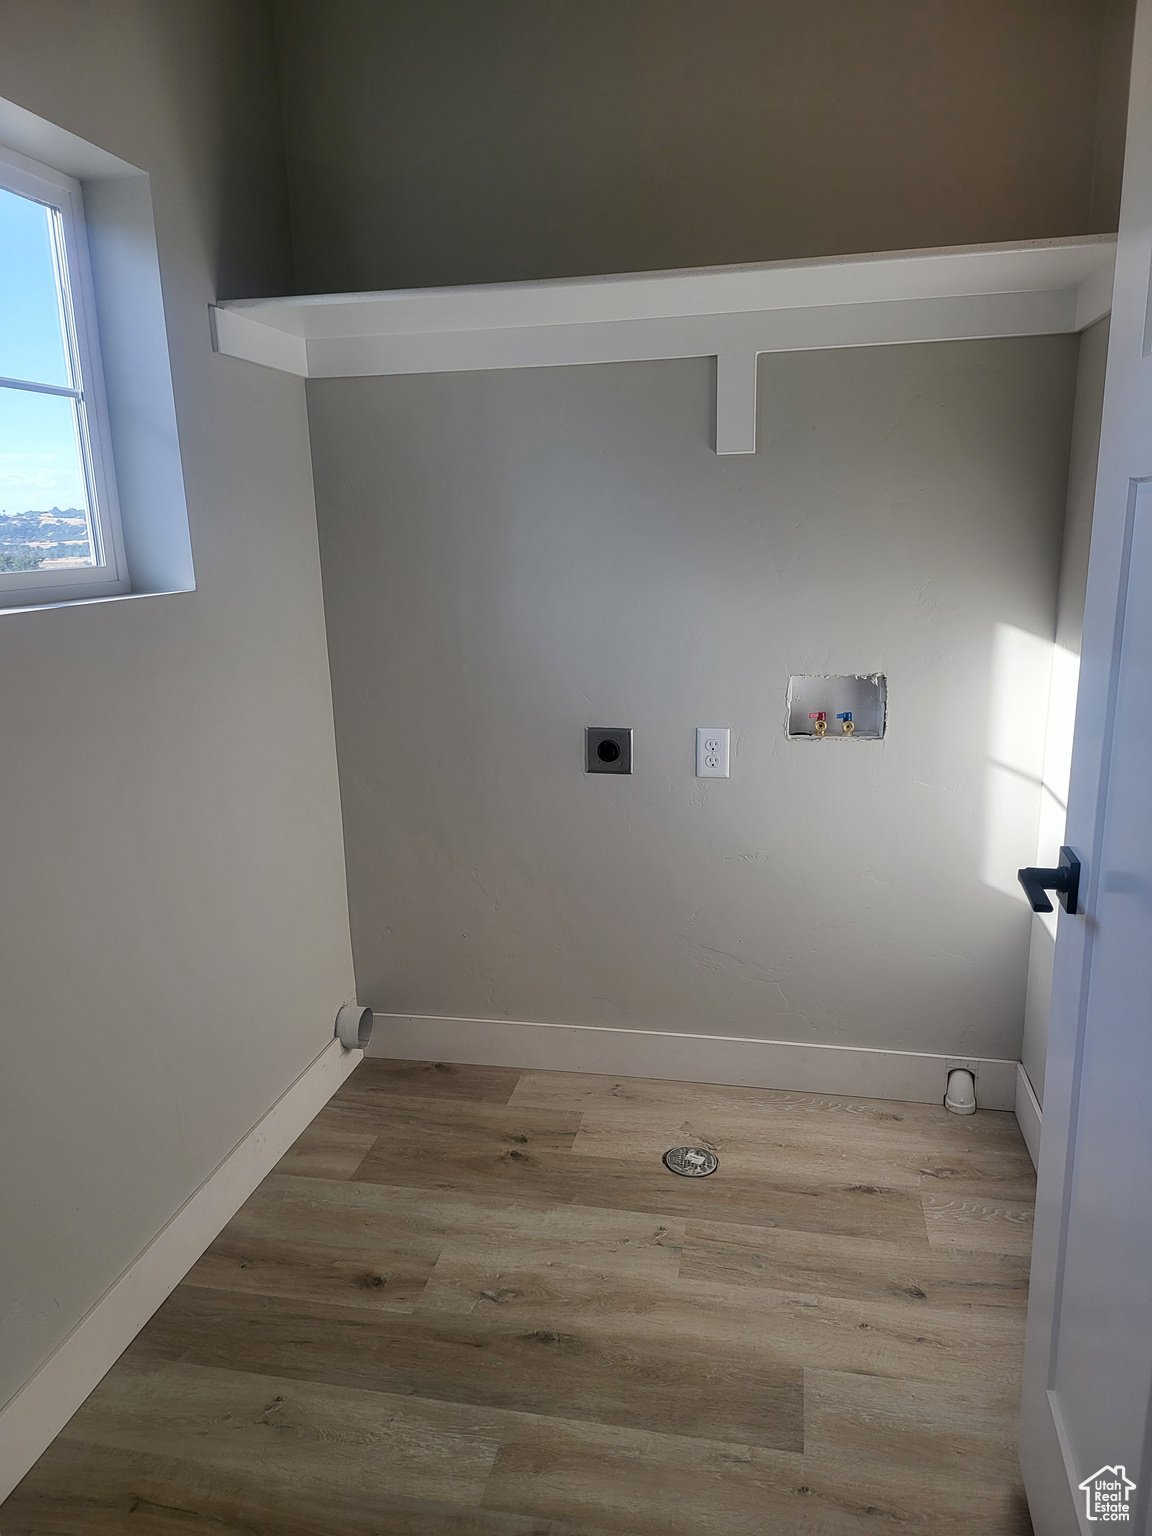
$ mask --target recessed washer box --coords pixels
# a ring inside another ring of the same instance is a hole
[[[857,740],[874,740],[884,738],[886,718],[886,677],[882,674],[836,676],[792,676],[789,683],[787,735],[791,738]],[[845,724],[851,724],[851,730],[845,730]],[[818,728],[823,722],[824,730]]]

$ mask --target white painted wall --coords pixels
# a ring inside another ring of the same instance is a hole
[[[1089,551],[1098,456],[1108,334],[1108,321],[1102,321],[1085,332],[1081,341],[1071,445],[1063,555],[1058,596],[1053,663],[1041,774],[1042,784],[1038,847],[1033,862],[1042,866],[1055,865],[1064,836]],[[1022,1059],[1037,1098],[1042,1106],[1052,985],[1057,912],[1033,917],[1031,939]]]
[[[0,94],[150,172],[197,584],[195,593],[0,617],[0,829],[3,1050],[0,1096],[0,1404],[18,1388],[330,1038],[335,1010],[352,989],[337,786],[303,389],[299,381],[212,355],[206,307],[219,294],[280,291],[289,283],[279,119],[263,6],[215,1],[1,0]]]
[[[712,364],[688,361],[465,375],[310,381],[308,393],[328,615],[356,965],[361,1000],[391,1014],[572,1023],[1014,1058],[1020,1050],[1030,920],[1014,871],[1034,857],[1078,342],[1073,336],[774,355],[761,359],[759,455],[726,462],[711,451]],[[890,721],[884,742],[787,742],[784,697],[791,673],[886,672]],[[582,774],[582,730],[589,724],[634,726],[637,773],[629,779]],[[734,751],[730,781],[694,780],[694,728],[730,724]]]

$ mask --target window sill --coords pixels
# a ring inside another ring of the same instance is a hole
[[[21,614],[42,613],[48,611],[127,602],[143,599],[184,595],[195,591],[195,587],[177,587],[172,589],[152,591],[125,592],[60,599],[10,606],[5,606],[0,596],[0,618]]]

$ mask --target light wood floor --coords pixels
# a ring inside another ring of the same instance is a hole
[[[1018,1536],[1030,1528],[1014,1450],[1034,1180],[1013,1116],[985,1112],[963,1119],[931,1106],[505,1069],[368,1061],[361,1066],[190,1273],[0,1511],[2,1536],[662,1536],[892,1536],[892,1532]],[[667,1147],[692,1142],[715,1147],[721,1169],[705,1181],[675,1177],[660,1165]]]

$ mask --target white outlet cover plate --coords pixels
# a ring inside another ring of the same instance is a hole
[[[696,734],[696,776],[703,778],[730,778],[730,727],[712,728],[698,728]]]

